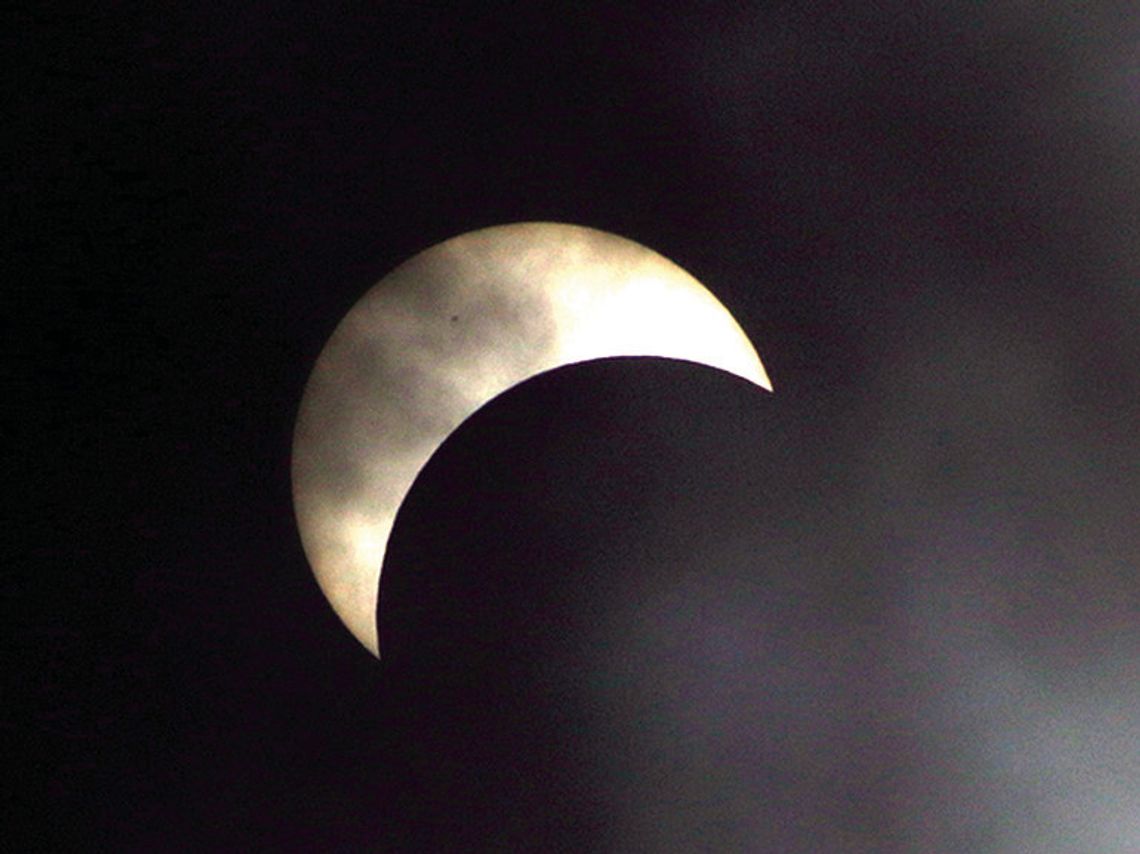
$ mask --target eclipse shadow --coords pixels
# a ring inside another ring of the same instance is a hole
[[[552,656],[578,658],[596,623],[597,612],[623,590],[654,585],[677,563],[677,556],[750,524],[788,477],[783,451],[763,452],[764,447],[787,442],[773,436],[769,394],[742,379],[708,368],[673,360],[617,358],[570,366],[531,379],[490,403],[462,425],[429,461],[405,500],[394,527],[382,575],[379,629],[385,661],[448,674],[549,662]]]
[[[390,719],[404,747],[406,778],[389,830],[393,846],[534,848],[754,849],[762,839],[785,850],[845,842],[850,826],[884,821],[875,786],[843,770],[868,761],[858,748],[834,749],[871,665],[849,638],[871,619],[867,601],[881,596],[873,567],[878,533],[847,518],[841,479],[827,475],[840,465],[815,449],[802,412],[781,411],[776,398],[740,378],[693,364],[659,359],[614,359],[571,366],[533,378],[488,404],[459,428],[424,468],[399,512],[383,567],[378,620]]]

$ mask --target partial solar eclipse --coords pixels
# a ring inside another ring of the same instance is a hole
[[[614,356],[652,356],[690,361],[730,372],[771,391],[771,384],[753,345],[723,305],[691,275],[664,257],[633,241],[584,227],[552,223],[521,223],[477,230],[440,243],[403,263],[367,292],[340,323],[319,356],[304,391],[294,433],[292,471],[294,505],[304,550],[323,593],[348,629],[372,654],[380,656],[376,620],[380,573],[387,544],[400,505],[426,461],[460,423],[495,396],[534,375],[566,364]]]

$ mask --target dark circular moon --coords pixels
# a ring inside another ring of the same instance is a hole
[[[599,623],[617,608],[669,582],[670,573],[719,571],[708,563],[707,547],[775,523],[788,510],[786,501],[768,493],[781,487],[774,471],[763,477],[765,446],[768,467],[784,467],[765,420],[772,403],[752,384],[707,368],[673,360],[616,358],[564,367],[530,380],[485,407],[457,430],[426,466],[410,492],[397,519],[381,581],[382,592],[393,599],[378,621],[384,647],[396,665],[460,671],[534,662],[546,667],[551,658],[578,660],[590,653]]]
[[[843,482],[819,467],[803,412],[786,411],[744,380],[691,364],[665,360],[615,359],[566,367],[530,380],[486,406],[454,433],[425,467],[400,510],[381,577],[383,665],[408,770],[409,820],[420,844],[457,839],[516,848],[556,841],[578,849],[638,845],[678,851],[699,844],[722,850],[753,849],[764,838],[787,851],[840,841],[851,824],[883,822],[892,792],[878,791],[877,772],[900,756],[857,745],[872,734],[857,699],[889,670],[890,643],[868,601],[877,599],[873,543],[878,534],[833,511],[844,504]]]

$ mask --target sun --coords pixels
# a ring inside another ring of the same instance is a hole
[[[616,356],[647,356],[686,360],[733,373],[771,391],[771,384],[751,341],[721,303],[691,275],[661,255],[633,241],[586,227],[552,223],[518,223],[469,232],[434,246],[401,265],[368,291],[343,319],[318,358],[305,389],[294,434],[292,475],[295,510],[305,552],[323,592],[348,629],[372,654],[379,655],[376,620],[378,588],[384,553],[399,507],[423,465],[456,427],[494,397],[532,376],[567,364]]]

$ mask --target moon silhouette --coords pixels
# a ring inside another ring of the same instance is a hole
[[[371,288],[342,320],[320,354],[304,390],[294,433],[292,475],[295,511],[304,550],[323,593],[350,632],[375,655],[380,656],[376,619],[381,567],[397,511],[420,470],[450,433],[486,402],[525,379],[563,365],[611,356],[655,356],[691,361],[733,373],[771,391],[772,385],[752,344],[724,306],[694,278],[670,260],[631,240],[584,227],[553,223],[519,223],[472,231],[431,247],[402,264]]]

